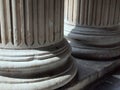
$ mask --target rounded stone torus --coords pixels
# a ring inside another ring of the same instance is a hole
[[[69,45],[63,36],[64,10],[64,0],[0,0],[0,86],[1,90],[53,90],[66,85],[68,83],[76,76],[77,70],[75,63],[75,62],[71,56],[71,49]]]
[[[86,59],[93,59],[108,60],[118,58],[120,55],[120,0],[65,0],[65,23],[64,27],[65,31],[65,35],[72,47],[73,54],[74,56]]]

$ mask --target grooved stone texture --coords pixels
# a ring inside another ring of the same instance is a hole
[[[112,60],[119,57],[120,55],[120,0],[65,0],[65,23],[64,27],[65,31],[65,35],[72,47],[73,55],[80,58],[100,60],[102,59],[107,60]]]
[[[75,64],[75,62],[71,56],[71,49],[69,45],[63,36],[64,13],[64,0],[0,0],[0,89],[3,90],[53,90],[63,86],[70,82],[75,77],[77,72],[77,68]]]

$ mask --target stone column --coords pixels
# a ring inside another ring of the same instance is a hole
[[[63,86],[70,82],[75,76],[77,71],[75,64],[75,63],[70,56],[71,54],[69,45],[63,37],[64,9],[64,0],[0,0],[0,89],[3,90],[53,90]]]
[[[69,41],[72,47],[73,53],[74,56],[82,58],[95,59],[114,59],[120,56],[120,0],[65,0],[65,29],[65,35]]]

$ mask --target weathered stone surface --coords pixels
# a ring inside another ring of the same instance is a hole
[[[106,75],[102,78],[91,84],[87,86],[84,90],[120,90],[120,69],[119,71],[120,67],[117,67],[114,71],[109,74]]]
[[[75,58],[76,59],[73,59],[77,61],[78,69],[78,75],[76,81],[76,83],[72,83],[72,86],[71,84],[69,85],[65,88],[65,87],[61,89],[58,90],[65,90],[63,89],[68,90],[84,90],[85,87],[91,83],[102,77],[104,75],[112,71],[119,66],[120,66],[120,62],[119,61],[120,59],[117,59],[113,61],[97,61],[91,60],[93,61],[88,60],[84,60]]]
[[[120,56],[120,16],[120,1],[118,0],[65,0],[65,25],[64,27],[65,31],[65,35],[68,39],[72,47],[73,53],[74,56],[82,58],[93,59],[112,59],[116,58]]]
[[[50,0],[52,1],[47,0],[43,1],[45,0],[25,0],[0,0],[0,12],[0,17],[1,23],[0,21],[1,31],[1,35],[0,39],[1,43],[0,47],[3,48],[36,48],[48,46],[54,44],[63,40],[63,8],[64,10],[63,5],[64,2],[62,1]]]
[[[77,71],[77,67],[75,66],[75,62],[71,57],[71,49],[69,45],[63,36],[64,10],[64,0],[0,0],[0,89],[3,90],[53,90],[63,86],[70,82],[76,75]]]

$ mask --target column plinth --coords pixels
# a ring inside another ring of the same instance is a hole
[[[71,49],[69,45],[65,39],[63,37],[64,7],[64,0],[10,0],[0,0],[0,83],[1,81],[0,88],[3,90],[53,90],[63,86],[70,82],[75,76],[77,72],[77,69],[73,60],[71,56]]]
[[[66,0],[65,3],[65,25],[64,27],[65,31],[65,35],[66,37],[69,41],[72,47],[73,53],[74,56],[82,58],[93,59],[114,59],[120,56],[120,51],[119,53],[120,47],[120,8],[119,4],[120,4],[119,0],[79,0]],[[71,9],[72,8],[74,9]]]

